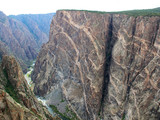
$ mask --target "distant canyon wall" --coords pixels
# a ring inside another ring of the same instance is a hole
[[[54,14],[30,15],[25,15],[11,16],[7,16],[2,12],[0,12],[0,59],[1,59],[3,55],[11,55],[15,56],[18,61],[23,69],[24,72],[28,71],[27,70],[28,65],[32,64],[31,63],[31,61],[35,60],[38,54],[39,49],[40,49],[42,44],[47,42],[49,39],[49,31],[51,20]]]

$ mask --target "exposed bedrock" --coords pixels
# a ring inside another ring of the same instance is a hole
[[[37,99],[34,94],[31,90],[26,81],[23,75],[22,69],[14,57],[8,56],[3,56],[2,62],[0,65],[0,120],[53,120],[57,119],[50,114],[45,106],[42,105]]]
[[[160,110],[159,106],[160,102],[160,73],[159,75],[160,68],[159,64],[160,58],[159,48],[160,40],[160,31],[159,29],[160,17],[131,17],[126,15],[93,13],[84,11],[58,11],[52,21],[50,31],[50,41],[43,46],[38,56],[32,76],[35,84],[34,93],[40,96],[47,96],[49,104],[61,104],[60,99],[65,99],[65,101],[80,119],[86,120],[99,119],[101,118],[105,120],[119,120],[125,117],[128,120],[147,120],[151,119],[155,120],[160,118]],[[59,100],[59,102],[55,103],[55,95]]]

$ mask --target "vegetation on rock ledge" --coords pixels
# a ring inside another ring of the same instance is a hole
[[[17,102],[20,103],[20,101],[15,90],[13,86],[8,79],[8,76],[6,70],[4,69],[3,71],[7,81],[7,83],[5,87],[5,91]]]
[[[68,9],[64,9],[58,11],[64,11],[62,10],[69,11],[83,11],[95,13],[105,14],[109,13],[110,14],[123,14],[136,17],[139,16],[160,16],[160,7],[152,9],[135,10],[122,11],[118,12],[112,12],[98,11],[84,10],[80,10]]]
[[[61,113],[55,105],[50,105],[50,106],[55,113],[61,118],[64,120],[79,120],[74,112],[67,106],[66,107],[66,112],[65,113]]]

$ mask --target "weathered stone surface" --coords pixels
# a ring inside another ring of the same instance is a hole
[[[126,15],[110,14],[103,14],[80,11],[58,11],[52,21],[50,32],[50,40],[42,48],[37,59],[32,77],[35,84],[34,92],[38,95],[47,97],[49,102],[56,105],[50,96],[55,96],[57,93],[62,94],[58,97],[65,100],[80,119],[86,120],[99,119],[101,118],[105,120],[120,120],[125,117],[128,120],[147,120],[151,119],[156,120],[160,119],[160,87],[159,72],[160,68],[159,63],[159,51],[160,31],[159,29],[160,17],[131,17]]]
[[[2,63],[2,64],[0,67],[0,119],[3,120],[37,120],[41,119],[46,120],[54,120],[54,119],[47,110],[42,104],[38,102],[33,93],[30,89],[23,75],[23,73],[19,65],[16,61],[15,58],[7,56],[3,56]]]
[[[39,95],[43,95],[53,90],[54,92],[54,87],[52,90],[52,86],[59,85],[59,89],[61,89],[61,94],[63,94],[68,103],[72,105],[73,110],[84,119],[95,118],[100,108],[100,104],[102,95],[102,90],[104,69],[105,57],[105,48],[106,36],[109,30],[109,24],[111,19],[110,15],[95,14],[84,12],[81,15],[81,12],[71,12],[73,13],[63,11],[63,12],[59,11],[54,18],[51,25],[50,40],[47,44],[43,46],[36,63],[34,72],[39,73],[32,76],[35,83],[35,93]]]
[[[0,107],[0,119],[3,120],[37,120],[39,119],[38,116],[37,116],[28,109],[22,106],[13,100],[13,98],[8,95],[5,91],[0,90],[0,104],[1,102]]]
[[[112,37],[116,37],[116,43],[114,44],[109,72],[109,77],[105,80],[109,80],[107,87],[107,93],[104,99],[103,104],[104,105],[103,112],[104,119],[121,119],[124,114],[126,119],[131,120],[146,120],[151,119],[158,120],[160,113],[158,112],[159,108],[159,100],[158,96],[160,96],[158,85],[160,81],[159,80],[159,75],[158,73],[160,69],[158,62],[160,58],[159,57],[159,50],[156,44],[159,39],[160,34],[159,33],[159,27],[160,17],[139,17],[135,18],[133,17],[123,16],[123,20],[120,15],[114,15],[113,18],[113,32],[117,31],[115,35],[114,33]],[[120,26],[119,28],[115,26]]]

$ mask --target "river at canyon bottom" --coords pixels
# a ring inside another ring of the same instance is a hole
[[[29,70],[24,76],[30,88],[32,89],[33,85],[33,83],[31,79],[31,74],[33,70],[33,68],[35,64],[35,62],[34,62],[29,69]],[[55,116],[52,109],[48,106],[45,99],[41,97],[36,96],[38,100],[38,101],[42,102],[43,105],[46,106],[46,107],[50,113],[51,114],[54,116]]]

